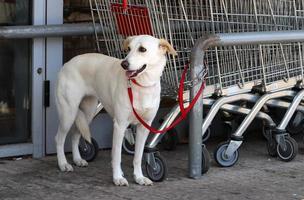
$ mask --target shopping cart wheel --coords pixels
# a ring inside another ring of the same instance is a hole
[[[164,180],[167,176],[168,172],[167,165],[164,158],[158,153],[160,152],[155,152],[157,153],[153,153],[155,161],[155,165],[154,168],[147,162],[145,163],[145,167],[147,175],[152,181],[156,182],[160,182]]]
[[[202,150],[202,174],[204,174],[210,169],[211,161],[210,153],[209,152],[205,146],[206,145],[203,145]]]
[[[262,131],[264,136],[267,141],[267,148],[268,154],[272,157],[276,157],[277,155],[277,143],[273,136],[272,130],[267,128],[264,125]]]
[[[279,158],[283,161],[288,162],[294,159],[298,152],[298,145],[296,141],[291,137],[290,136],[286,136],[285,138],[286,148],[285,150],[281,148],[281,147],[278,143],[277,146],[277,154]]]
[[[230,167],[234,165],[237,161],[239,157],[239,153],[238,150],[235,151],[232,156],[228,157],[229,156],[225,155],[226,150],[229,144],[229,142],[223,142],[219,144],[215,150],[214,154],[214,158],[217,164],[222,167]]]
[[[277,152],[277,142],[273,139],[271,139],[267,141],[267,146],[268,154],[272,157],[276,157],[278,155]]]
[[[161,142],[164,149],[169,151],[171,150],[175,150],[178,142],[178,134],[177,130],[173,128],[173,129],[170,130],[166,132],[164,136],[163,137]]]
[[[97,156],[98,154],[99,147],[97,141],[93,138],[91,138],[91,141],[92,143],[87,142],[84,138],[81,137],[79,142],[79,146],[78,146],[81,157],[85,160],[89,162],[93,161]]]

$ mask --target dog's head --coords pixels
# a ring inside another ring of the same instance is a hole
[[[176,51],[174,49],[166,40],[162,39],[158,39],[148,35],[141,35],[129,37],[124,41],[123,46],[124,49],[129,51],[127,56],[121,63],[121,65],[126,72],[126,74],[129,78],[133,78],[140,75],[146,71],[156,70],[162,72],[166,62],[166,58],[165,54],[168,53],[168,54],[177,55]],[[160,69],[154,69],[158,67]]]

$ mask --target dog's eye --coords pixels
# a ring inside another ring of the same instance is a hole
[[[140,51],[138,52],[146,52],[146,48],[145,48],[141,46],[141,48],[140,46],[138,50]]]

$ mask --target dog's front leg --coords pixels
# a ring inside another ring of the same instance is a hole
[[[123,173],[121,167],[121,154],[122,144],[124,136],[125,131],[128,125],[127,123],[119,123],[115,120],[114,119],[114,124],[112,150],[112,163],[113,177],[113,181],[115,185],[120,186],[128,186],[128,181],[123,177]]]
[[[141,165],[142,164],[142,160],[143,152],[147,137],[148,137],[149,131],[141,124],[137,126],[136,140],[135,149],[135,153],[133,162],[134,170],[134,178],[135,182],[141,185],[153,185],[153,182],[149,179],[148,178],[143,176]]]

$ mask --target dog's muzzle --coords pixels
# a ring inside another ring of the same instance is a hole
[[[136,70],[126,70],[126,76],[129,78],[134,78],[135,77],[146,69],[146,64],[144,64],[140,69]]]

